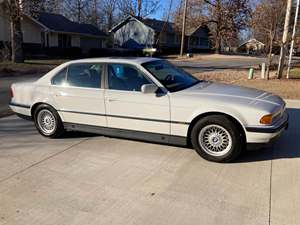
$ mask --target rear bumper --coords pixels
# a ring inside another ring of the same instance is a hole
[[[29,107],[29,105],[25,105],[12,102],[11,103],[10,101],[9,106],[13,112],[15,112],[17,114],[29,117],[31,117],[30,105]]]
[[[288,129],[289,120],[289,116],[286,112],[285,114],[280,121],[279,121],[275,124],[271,126],[251,127],[246,127],[246,131],[247,143],[250,144],[268,144],[272,142],[278,138],[282,133],[284,130]]]

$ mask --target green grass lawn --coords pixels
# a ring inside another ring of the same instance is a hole
[[[49,71],[55,67],[69,60],[64,59],[56,59],[54,60],[27,60],[26,59],[24,63],[18,63],[18,64],[10,62],[1,62],[0,65],[0,77],[3,76],[25,75],[30,74],[45,73]]]
[[[25,60],[25,64],[40,65],[56,65],[56,66],[68,61],[70,60],[66,59],[48,59],[46,60]]]
[[[295,68],[291,69],[290,74],[290,78],[299,79],[300,79],[300,67]]]

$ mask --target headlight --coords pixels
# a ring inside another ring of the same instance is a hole
[[[260,119],[260,123],[265,125],[269,125],[272,124],[273,118],[273,114],[267,114],[269,115],[265,115]]]
[[[285,110],[285,106],[284,105],[279,108],[277,108],[277,110],[270,114],[265,115],[260,119],[260,123],[265,125],[269,125],[279,120],[283,115]]]

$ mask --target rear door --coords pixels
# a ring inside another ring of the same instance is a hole
[[[74,63],[60,71],[52,80],[52,90],[54,94],[54,98],[58,107],[58,112],[62,115],[64,122],[66,122],[78,124],[93,125],[106,127],[105,108],[104,100],[103,77],[104,65],[97,63]]]
[[[133,65],[113,63],[107,65],[107,88],[105,92],[105,99],[108,127],[139,131],[160,134],[170,134],[170,117],[169,96],[166,94],[157,94],[153,93],[149,94],[145,94],[141,92],[141,86],[144,84],[148,84],[152,82],[146,75]]]

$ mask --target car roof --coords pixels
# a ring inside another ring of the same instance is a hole
[[[69,61],[60,65],[49,72],[44,76],[37,80],[36,82],[40,84],[44,84],[42,83],[48,84],[52,77],[63,68],[74,63],[125,63],[135,65],[140,65],[144,63],[153,61],[162,60],[158,58],[146,57],[102,57],[100,58],[91,58]]]
[[[70,61],[67,63],[85,63],[92,62],[111,63],[125,63],[138,64],[142,64],[146,62],[156,61],[157,60],[162,60],[158,58],[146,57],[102,57],[100,58],[91,58],[76,60]]]

